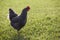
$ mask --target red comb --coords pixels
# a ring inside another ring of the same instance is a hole
[[[28,6],[26,7],[30,9],[30,7]]]

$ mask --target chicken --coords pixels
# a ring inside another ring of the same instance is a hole
[[[28,5],[27,7],[23,9],[21,15],[18,16],[10,7],[9,12],[9,17],[11,26],[15,29],[19,31],[22,27],[24,27],[27,21],[27,12],[29,11],[30,7]]]

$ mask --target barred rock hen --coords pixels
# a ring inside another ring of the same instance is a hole
[[[9,12],[9,16],[10,22],[12,27],[18,31],[23,27],[25,26],[27,19],[27,12],[29,11],[30,7],[28,5],[27,7],[23,9],[21,15],[18,16],[10,7]]]

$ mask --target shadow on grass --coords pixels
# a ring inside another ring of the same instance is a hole
[[[28,39],[24,38],[24,36],[20,34],[18,34],[16,35],[12,37],[11,36],[11,40],[26,40]]]

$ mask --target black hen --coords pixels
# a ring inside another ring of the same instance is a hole
[[[10,22],[12,27],[19,31],[26,23],[27,19],[27,12],[29,11],[30,7],[29,6],[25,8],[22,10],[21,16],[20,14],[19,16],[11,9],[9,9],[9,16]]]

